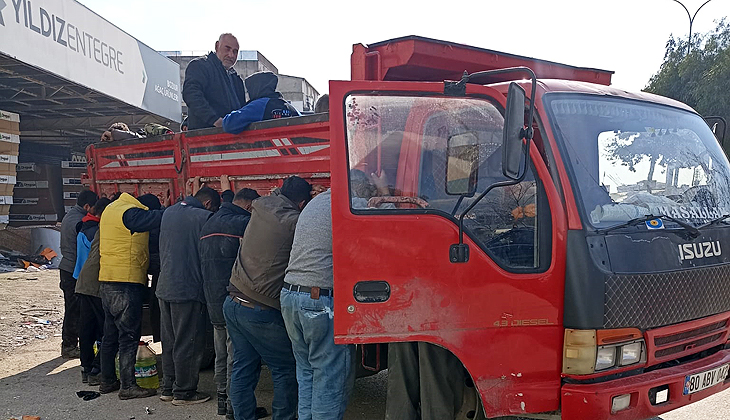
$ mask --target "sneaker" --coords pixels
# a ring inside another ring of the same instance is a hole
[[[227,411],[227,397],[226,393],[222,392],[218,392],[217,395],[217,414],[220,415],[226,415]]]
[[[88,373],[82,370],[81,374],[82,378],[82,383],[88,383]]]
[[[63,347],[62,345],[61,353],[61,357],[65,359],[78,359],[80,356],[80,351],[78,347]]]
[[[134,386],[127,389],[120,390],[118,396],[120,400],[125,400],[137,398],[144,398],[153,396],[157,394],[157,390],[153,389],[143,388],[138,386]]]
[[[116,391],[120,389],[120,383],[117,379],[112,383],[107,383],[101,382],[100,385],[99,391],[101,394],[105,394],[110,393]]]
[[[172,401],[173,399],[173,394],[171,390],[163,390],[161,389],[160,397],[159,397],[161,401],[168,402]]]
[[[194,404],[203,403],[209,400],[211,398],[208,394],[200,392],[196,392],[196,394],[189,398],[185,399],[179,399],[175,398],[172,400],[172,404],[178,406],[190,405]]]
[[[101,383],[101,375],[99,374],[88,374],[88,385],[91,386],[99,386]]]

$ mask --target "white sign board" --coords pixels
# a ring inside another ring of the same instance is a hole
[[[181,121],[181,98],[179,65],[156,52],[74,0],[0,0],[0,53],[4,54],[135,106],[175,121]]]

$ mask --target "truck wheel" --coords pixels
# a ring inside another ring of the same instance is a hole
[[[455,420],[482,420],[486,419],[479,394],[471,378],[467,372],[465,378],[462,407],[455,417]]]

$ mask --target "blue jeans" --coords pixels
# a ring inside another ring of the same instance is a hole
[[[333,296],[321,296],[317,299],[312,299],[309,293],[291,291],[283,289],[280,296],[282,314],[292,345],[296,362],[297,379],[299,386],[299,420],[339,420],[343,418],[354,383],[355,375],[354,363],[355,345],[338,345],[334,344]]]
[[[274,309],[250,308],[240,305],[227,296],[223,306],[223,311],[229,336],[233,346],[233,365],[230,384],[229,396],[236,420],[256,420],[255,410],[257,406],[255,392],[259,379],[262,359],[267,365],[272,374],[274,393],[272,404],[272,420],[292,420],[296,418],[297,395],[296,362],[292,353],[291,345],[280,311]]]

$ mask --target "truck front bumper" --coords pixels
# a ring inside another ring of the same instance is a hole
[[[684,395],[685,378],[689,375],[704,372],[730,363],[730,350],[725,349],[707,357],[680,365],[619,379],[593,384],[564,384],[561,390],[561,411],[563,420],[634,420],[650,418],[700,400],[730,387],[730,376],[721,383],[690,395]],[[627,409],[612,413],[612,401],[614,397],[629,394],[632,401]],[[659,389],[668,389],[668,400],[658,404],[652,400],[652,394]]]

